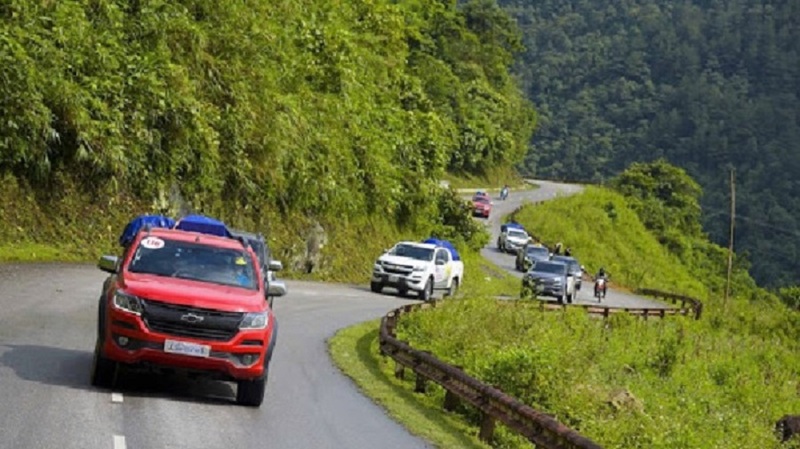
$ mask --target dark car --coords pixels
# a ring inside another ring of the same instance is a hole
[[[553,261],[557,261],[562,262],[568,265],[570,274],[572,274],[575,278],[576,282],[575,284],[576,290],[580,290],[582,282],[582,278],[583,272],[582,268],[579,262],[574,257],[561,255],[555,255],[550,259]]]
[[[529,243],[524,245],[521,250],[517,251],[517,254],[515,262],[515,266],[518,271],[527,271],[535,261],[545,261],[550,259],[550,252],[548,248],[542,245],[533,243]]]
[[[267,285],[268,302],[272,309],[274,297],[287,295],[288,289],[285,283],[277,279],[275,273],[283,269],[281,261],[271,259],[271,252],[267,243],[263,235],[240,230],[230,229],[228,230],[234,238],[244,238],[249,244],[258,257],[261,270],[264,274],[264,278]]]

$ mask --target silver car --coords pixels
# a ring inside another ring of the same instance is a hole
[[[562,262],[548,260],[535,262],[531,269],[524,276],[522,282],[522,292],[521,296],[526,297],[528,292],[535,292],[537,295],[555,297],[561,303],[572,303],[576,293],[575,286],[575,277],[570,273],[568,265]]]

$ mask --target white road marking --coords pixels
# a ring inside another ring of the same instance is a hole
[[[125,437],[120,435],[113,435],[113,445],[114,449],[126,449],[126,444]]]
[[[121,393],[117,393],[113,392],[115,393],[111,393],[111,399],[113,403],[122,403],[123,401],[123,394]]]

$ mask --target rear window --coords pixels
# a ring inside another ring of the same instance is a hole
[[[549,255],[549,251],[546,247],[536,246],[529,246],[527,249],[527,253],[532,255],[534,254],[538,254]]]
[[[258,289],[256,272],[250,255],[243,250],[220,248],[207,245],[148,236],[140,241],[127,268],[130,272],[198,281],[222,285],[235,286],[254,290]]]
[[[559,274],[564,274],[566,266],[562,264],[556,263],[547,262],[541,261],[543,262],[537,262],[534,267],[534,271],[539,272]]]

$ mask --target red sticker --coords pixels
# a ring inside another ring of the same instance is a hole
[[[163,240],[157,237],[152,237],[147,237],[141,241],[141,246],[148,249],[160,249],[164,247],[165,243]]]

